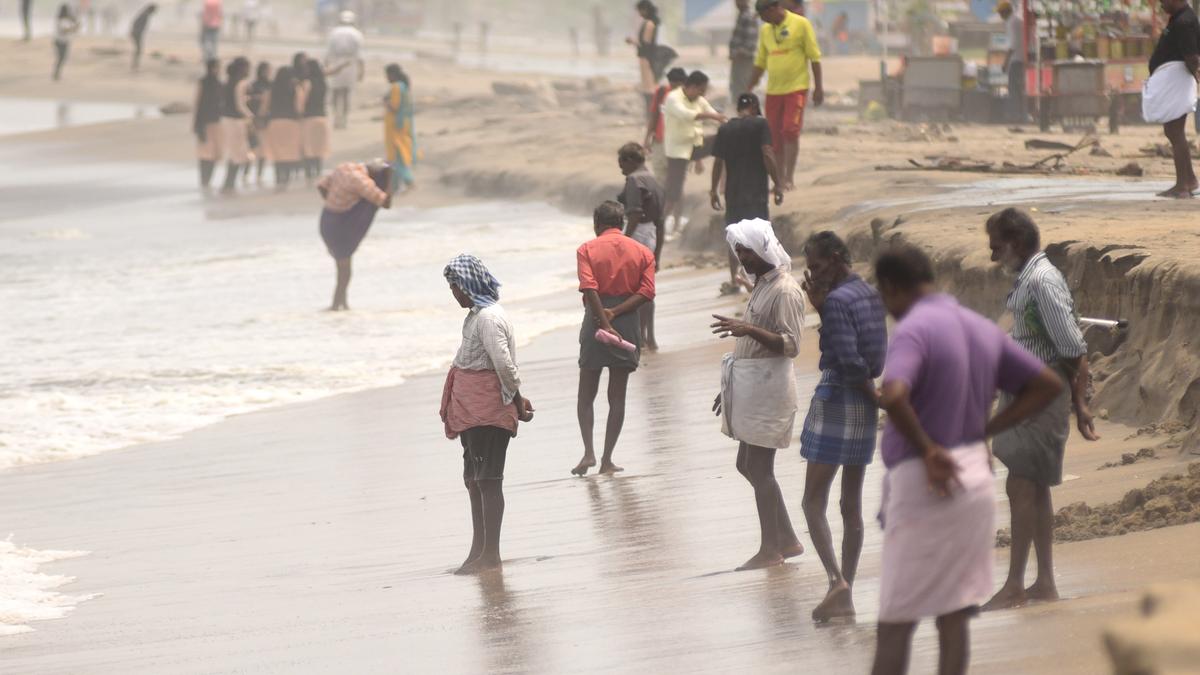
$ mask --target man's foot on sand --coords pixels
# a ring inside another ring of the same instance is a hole
[[[1051,584],[1044,584],[1039,581],[1037,581],[1025,590],[1025,595],[1028,601],[1047,602],[1058,601],[1060,597],[1055,585]]]
[[[1156,194],[1156,196],[1165,198],[1178,199],[1189,199],[1193,197],[1192,190],[1182,187],[1175,186],[1165,191]]]
[[[812,619],[817,622],[826,622],[834,619],[852,617],[856,614],[852,599],[852,593],[850,587],[843,581],[831,588],[822,602],[812,611]]]
[[[1010,589],[1006,586],[1001,589],[982,607],[982,611],[989,611],[1018,608],[1027,604],[1027,598],[1024,589],[1018,588],[1014,590]]]
[[[611,462],[603,462],[598,472],[601,475],[612,475],[616,473],[624,471],[625,469]]]
[[[464,575],[477,574],[483,572],[501,569],[502,563],[499,557],[482,556],[465,564],[454,572],[457,575]]]
[[[784,559],[788,559],[802,555],[806,551],[800,542],[795,542],[794,544],[780,547],[781,554]]]
[[[761,569],[784,564],[784,557],[777,552],[766,553],[761,551],[737,568],[736,571],[743,571]]]
[[[650,352],[658,352],[659,348],[655,340],[648,340],[644,349],[645,351]]]
[[[596,466],[596,462],[594,458],[590,458],[586,456],[571,470],[572,475],[585,476],[591,468]]]

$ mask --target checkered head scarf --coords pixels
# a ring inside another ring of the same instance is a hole
[[[448,282],[459,288],[469,296],[476,307],[485,308],[495,304],[499,301],[499,291],[500,283],[477,257],[467,254],[460,254],[447,265],[444,270],[444,275]]]

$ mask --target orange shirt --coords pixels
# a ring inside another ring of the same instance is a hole
[[[655,256],[647,247],[624,235],[620,228],[609,228],[594,239],[583,244],[577,251],[579,291],[594,290],[601,296],[622,297],[639,294],[651,301],[655,296]]]

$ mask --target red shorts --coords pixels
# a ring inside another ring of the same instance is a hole
[[[784,141],[799,141],[803,125],[803,117],[807,99],[808,91],[803,90],[786,94],[775,95],[771,94],[766,95],[765,115],[771,131],[773,143],[778,153]]]

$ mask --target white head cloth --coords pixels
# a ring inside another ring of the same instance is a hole
[[[791,258],[776,236],[770,222],[761,219],[744,220],[726,227],[726,239],[731,249],[736,253],[736,246],[739,245],[754,252],[764,261],[778,268],[791,269]]]

